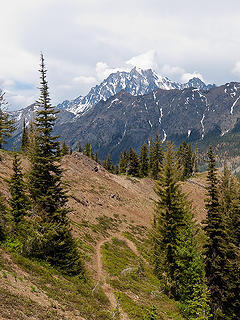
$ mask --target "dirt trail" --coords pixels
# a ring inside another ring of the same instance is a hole
[[[186,182],[199,186],[201,188],[205,189],[208,188],[204,185],[198,182],[191,179],[187,179]]]
[[[112,240],[112,238],[116,238],[125,241],[131,250],[139,257],[139,253],[134,243],[120,234],[114,234],[108,238],[100,241],[97,244],[96,249],[97,267],[97,271],[98,281],[102,283],[102,288],[109,300],[112,308],[115,309],[118,307],[120,312],[120,319],[123,320],[129,320],[129,318],[127,314],[118,306],[118,303],[113,292],[113,290],[111,286],[106,282],[106,275],[103,266],[101,258],[101,247],[103,244]]]

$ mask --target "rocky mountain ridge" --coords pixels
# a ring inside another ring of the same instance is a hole
[[[135,96],[147,94],[158,88],[168,90],[177,89],[181,90],[185,88],[194,87],[203,90],[208,90],[216,86],[209,84],[207,85],[198,78],[194,78],[183,84],[178,82],[174,82],[166,77],[161,76],[151,69],[143,70],[135,67],[130,72],[120,71],[111,74],[101,83],[91,89],[85,97],[80,96],[71,101],[67,100],[57,105],[57,109],[69,111],[75,115],[80,116],[92,108],[96,104],[102,100],[106,101],[107,99],[123,90],[130,94]]]
[[[83,144],[90,141],[93,146],[94,151],[98,153],[101,160],[107,153],[111,156],[113,160],[118,161],[119,153],[133,146],[137,151],[144,142],[148,142],[150,137],[158,133],[163,141],[169,140],[178,144],[185,140],[191,142],[201,142],[210,137],[213,139],[220,137],[237,130],[240,116],[240,83],[232,82],[222,86],[205,91],[194,88],[188,88],[181,90],[176,89],[170,90],[157,89],[148,94],[140,96],[133,96],[123,90],[121,92],[105,101],[102,100],[90,110],[78,118],[74,118],[69,122],[63,122],[55,127],[55,132],[62,135],[63,139],[75,148],[79,139]]]

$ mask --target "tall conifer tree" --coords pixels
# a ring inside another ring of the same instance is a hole
[[[138,177],[139,175],[139,162],[137,154],[133,148],[130,148],[129,153],[129,161],[128,174],[133,176]]]
[[[159,278],[165,282],[165,287],[166,293],[170,296],[181,302],[182,312],[187,319],[208,319],[208,309],[206,287],[204,280],[204,267],[194,236],[197,227],[194,225],[190,205],[184,194],[182,193],[178,184],[179,178],[179,174],[176,170],[177,166],[177,159],[172,145],[168,144],[164,159],[159,174],[159,179],[156,183],[156,192],[159,198],[157,204],[154,220],[153,229],[153,254],[155,272]]]
[[[217,176],[216,163],[211,145],[208,154],[208,174],[207,178],[208,182],[208,197],[206,206],[207,210],[207,216],[204,228],[207,237],[205,246],[205,264],[207,283],[210,293],[210,302],[211,312],[214,320],[227,319],[237,319],[234,315],[235,294],[236,288],[232,280],[236,271],[236,266],[234,262],[236,261],[236,253],[227,229],[227,217],[222,206],[221,206],[219,198],[219,187],[218,189],[219,180]]]
[[[120,154],[119,170],[120,174],[126,174],[128,166],[129,160],[129,155],[127,151],[125,151]]]
[[[62,171],[56,154],[57,144],[57,136],[52,136],[53,127],[56,120],[56,112],[50,102],[46,72],[43,55],[41,53],[40,76],[41,81],[40,94],[40,98],[36,105],[40,106],[35,120],[38,131],[35,141],[36,143],[33,156],[31,157],[32,167],[29,176],[29,188],[31,197],[33,204],[33,212],[36,216],[35,233],[31,240],[31,245],[29,250],[29,254],[38,258],[45,259],[50,263],[58,267],[64,272],[71,274],[78,274],[82,272],[82,267],[77,249],[74,241],[71,235],[69,222],[67,217],[68,209],[66,208],[67,200],[67,195],[62,182]]]
[[[139,161],[140,169],[140,176],[143,177],[147,176],[148,174],[149,166],[148,149],[147,145],[148,144],[144,143],[141,148],[140,153]]]

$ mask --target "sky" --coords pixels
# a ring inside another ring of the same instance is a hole
[[[99,83],[111,73],[120,70],[129,71],[135,66],[145,69],[152,68],[162,76],[166,76],[175,81],[185,82],[196,75],[207,83],[223,84],[232,81],[240,81],[240,0],[223,1],[215,0],[203,0],[199,1],[185,0],[124,0],[118,1],[102,0],[9,0],[1,2],[0,21],[0,87],[5,93],[9,110],[19,109],[32,103],[39,97],[39,72],[40,52],[43,52],[48,72],[47,76],[52,103],[57,104],[67,99],[69,100],[88,93],[91,87]]]

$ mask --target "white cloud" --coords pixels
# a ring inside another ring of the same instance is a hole
[[[154,50],[150,50],[142,54],[135,56],[124,62],[122,66],[120,67],[114,67],[116,68],[111,67],[105,62],[97,62],[96,67],[96,75],[98,79],[98,80],[102,80],[106,78],[112,73],[114,73],[118,71],[125,71],[129,72],[131,69],[135,67],[140,68],[145,70],[150,68],[155,69],[157,65],[156,58],[156,51]]]
[[[181,78],[182,82],[185,83],[189,81],[191,79],[195,77],[195,78],[199,78],[200,80],[204,81],[203,77],[200,73],[196,72],[192,72],[194,73],[184,73]]]
[[[171,66],[167,64],[166,64],[161,68],[161,73],[162,71],[163,75],[181,75],[185,73],[185,70],[183,68],[176,66]]]
[[[143,69],[151,69],[149,68],[155,69],[157,64],[156,61],[156,51],[154,50],[149,50],[149,51],[131,58],[127,62],[126,60],[126,64],[131,66],[133,67],[137,66],[136,67]]]
[[[97,62],[96,67],[96,74],[98,79],[101,80],[105,79],[106,78],[112,73],[114,73],[118,71],[125,71],[125,68],[113,68],[109,67],[107,63],[103,62]]]
[[[240,76],[240,61],[238,61],[237,63],[236,61],[234,68],[232,69],[232,73],[236,74],[236,75]]]
[[[25,107],[35,102],[37,98],[37,96],[36,95],[25,95],[11,91],[6,90],[6,99],[8,103],[7,106],[8,110],[16,110],[16,108],[18,109],[22,107]],[[33,94],[33,92],[31,93]]]
[[[77,83],[90,84],[94,84],[96,82],[96,78],[95,77],[87,76],[77,76],[79,77],[74,77],[73,82]]]
[[[237,40],[240,24],[239,14],[240,8],[240,1],[233,0],[235,6],[228,6],[223,2],[217,0],[196,2],[174,0],[169,3],[165,1],[145,0],[136,1],[122,0],[121,6],[117,6],[114,2],[94,0],[85,1],[69,0],[22,0],[19,7],[19,0],[1,2],[0,36],[2,45],[0,52],[0,68],[1,76],[8,81],[3,85],[7,88],[17,88],[9,82],[29,83],[38,88],[39,76],[37,71],[39,64],[39,52],[43,51],[47,62],[49,87],[53,103],[58,103],[87,92],[93,82],[93,77],[100,81],[107,77],[110,73],[129,69],[135,66],[142,68],[152,68],[173,77],[188,79],[198,73],[194,73],[189,76],[187,71],[198,70],[218,84],[231,81],[234,73],[239,74],[239,63],[232,69],[235,62],[239,60],[240,52],[240,44]],[[33,96],[29,91],[19,89],[15,91],[16,96]],[[164,66],[158,70],[157,66]],[[144,51],[144,54],[136,54]],[[116,68],[111,66],[121,66]]]

